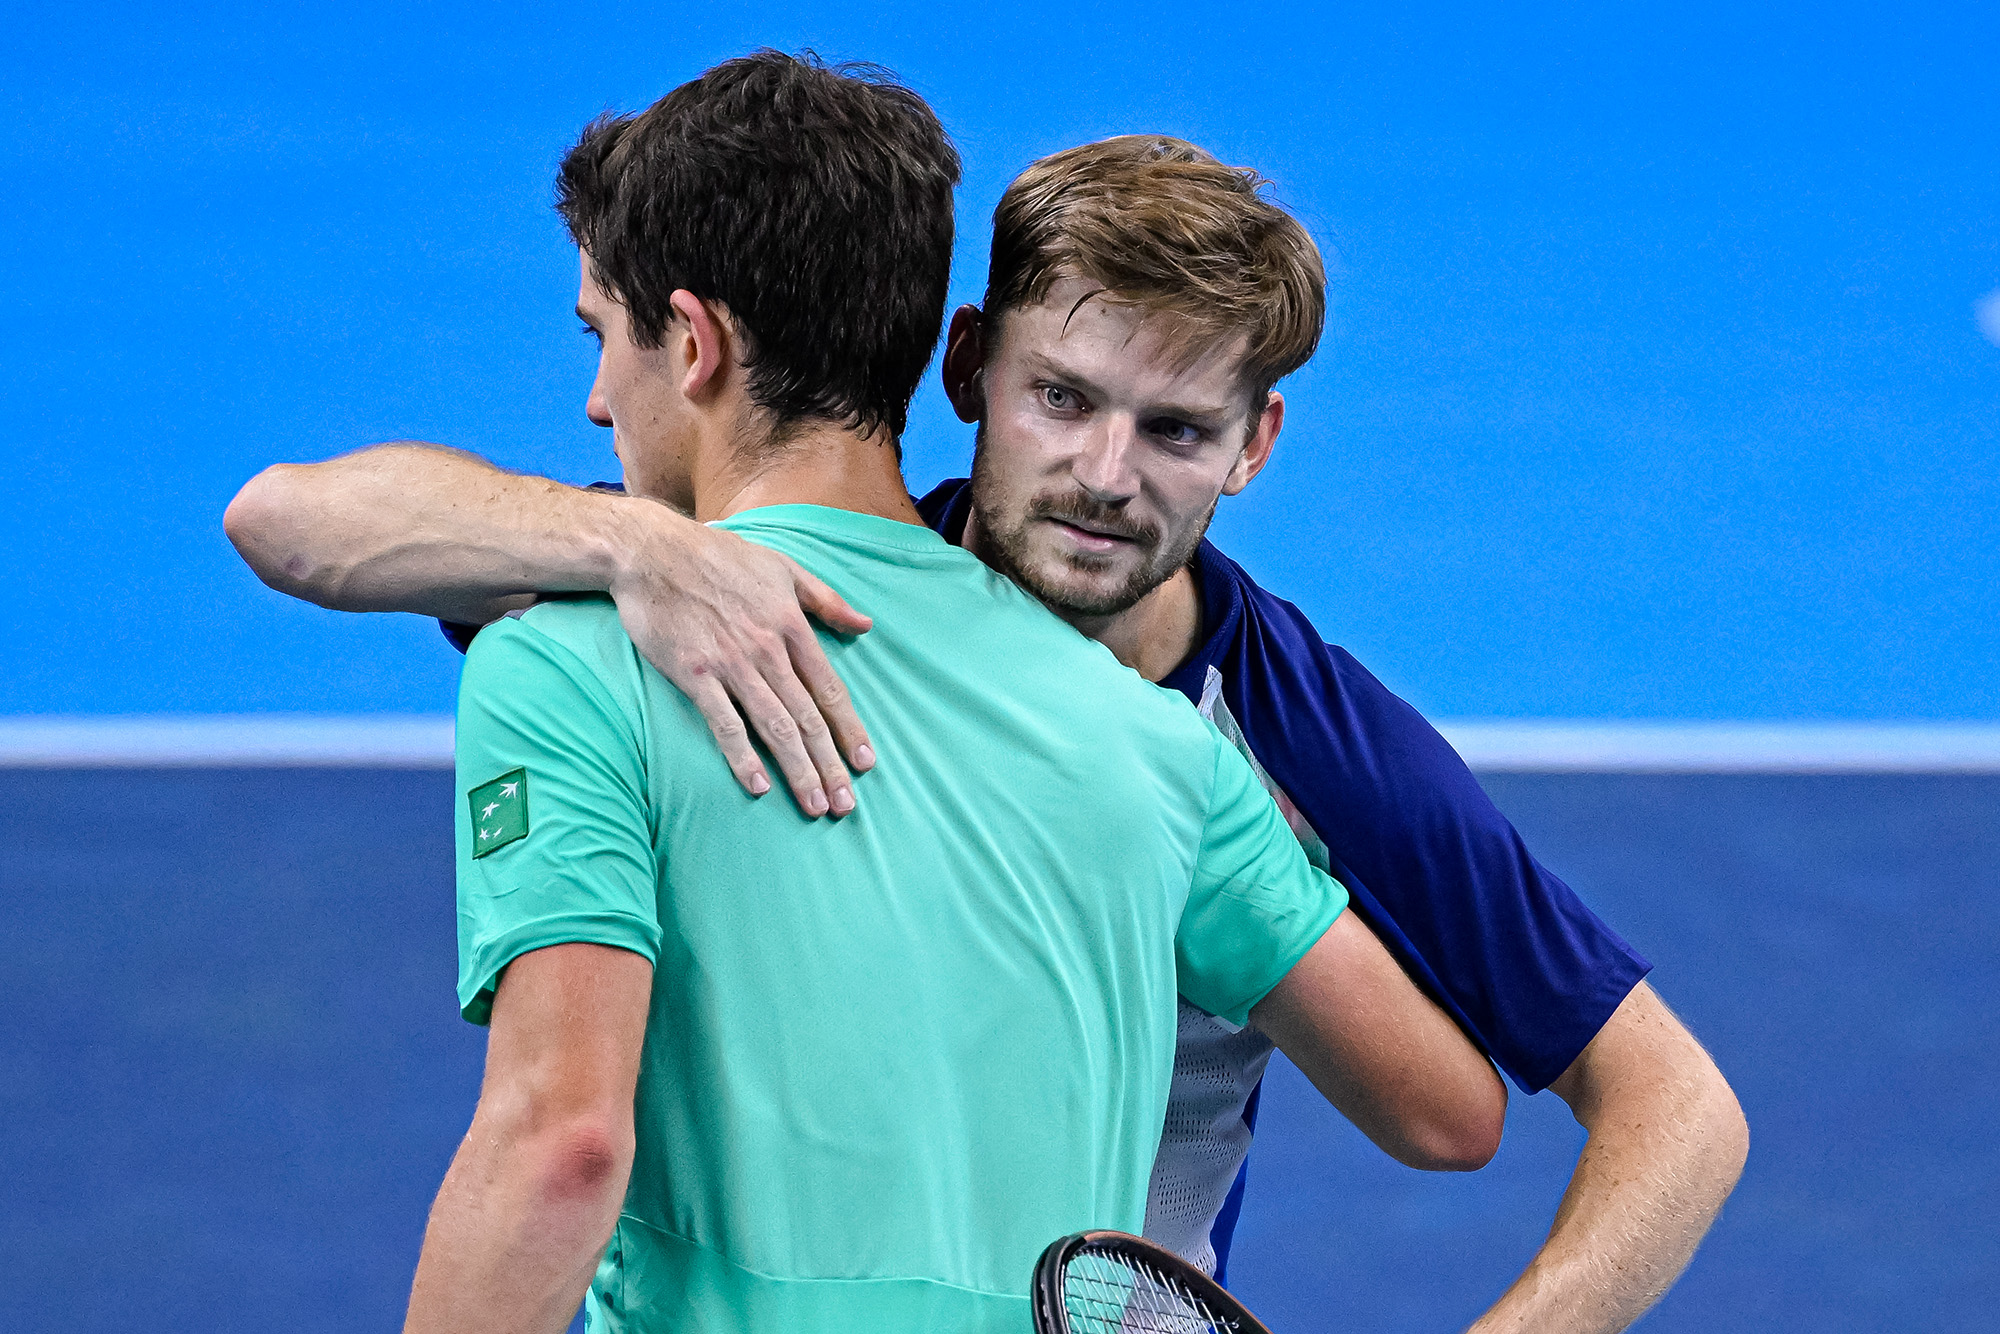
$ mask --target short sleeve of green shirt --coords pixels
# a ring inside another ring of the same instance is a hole
[[[1284,977],[1348,905],[1345,888],[1311,865],[1276,805],[1242,757],[1218,738],[1212,794],[1191,888],[1175,942],[1179,991],[1189,1002],[1234,1025],[1247,1024],[1249,1011]]]
[[[475,640],[463,669],[456,734],[459,1002],[468,1021],[485,1024],[502,971],[521,954],[558,944],[582,942],[625,948],[656,962],[659,943],[657,879],[644,761],[632,709],[620,707],[604,680],[565,645],[515,618],[490,626]]]

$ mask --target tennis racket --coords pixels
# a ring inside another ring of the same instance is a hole
[[[1214,1280],[1163,1247],[1136,1236],[1108,1229],[1071,1234],[1049,1245],[1037,1262],[1032,1286],[1036,1334],[1270,1334],[1266,1327]]]

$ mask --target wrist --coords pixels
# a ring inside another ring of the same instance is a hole
[[[601,494],[592,497],[591,514],[579,530],[586,545],[586,558],[597,581],[596,590],[612,593],[643,571],[656,572],[689,541],[686,530],[694,521],[663,503],[640,497]]]

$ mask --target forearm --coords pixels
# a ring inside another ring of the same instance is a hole
[[[1594,1046],[1556,1084],[1589,1136],[1547,1239],[1524,1274],[1472,1328],[1470,1334],[1611,1334],[1625,1329],[1658,1300],[1682,1272],[1741,1174],[1749,1133],[1736,1099],[1711,1059],[1643,986],[1626,1002]]]
[[[243,557],[266,583],[280,591],[330,608],[354,611],[397,610],[477,623],[491,619],[534,593],[607,590],[632,527],[641,521],[670,522],[679,516],[652,502],[593,493],[532,476],[507,473],[470,454],[429,446],[396,443],[316,464],[276,465],[246,483],[225,514],[225,529]]]
[[[434,1204],[412,1290],[406,1329],[409,1334],[478,1331],[482,1334],[553,1334],[566,1329],[584,1295],[617,1219],[631,1166],[631,1143],[588,1132],[552,1128],[537,1135],[515,1135],[476,1118]]]
[[[1407,1165],[1428,1170],[1475,1170],[1490,1159],[1499,1142],[1506,1105],[1505,1089],[1492,1066],[1445,1014],[1424,997],[1356,916],[1346,912],[1252,1013],[1252,1021],[1276,1043],[1334,1106],[1385,1152]]]

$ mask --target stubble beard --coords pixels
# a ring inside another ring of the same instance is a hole
[[[1204,537],[1220,498],[1211,502],[1198,521],[1165,547],[1158,526],[1134,524],[1118,508],[1104,505],[1077,491],[1034,497],[1020,516],[1005,515],[998,501],[982,422],[977,429],[971,483],[972,504],[979,517],[980,550],[976,554],[1065,619],[1073,621],[1101,621],[1129,610],[1186,566]],[[1079,588],[1054,576],[1048,565],[1087,575],[1111,564],[1082,554],[1037,562],[1029,536],[1030,524],[1047,518],[1081,521],[1131,539],[1143,556],[1127,578],[1113,589]]]

